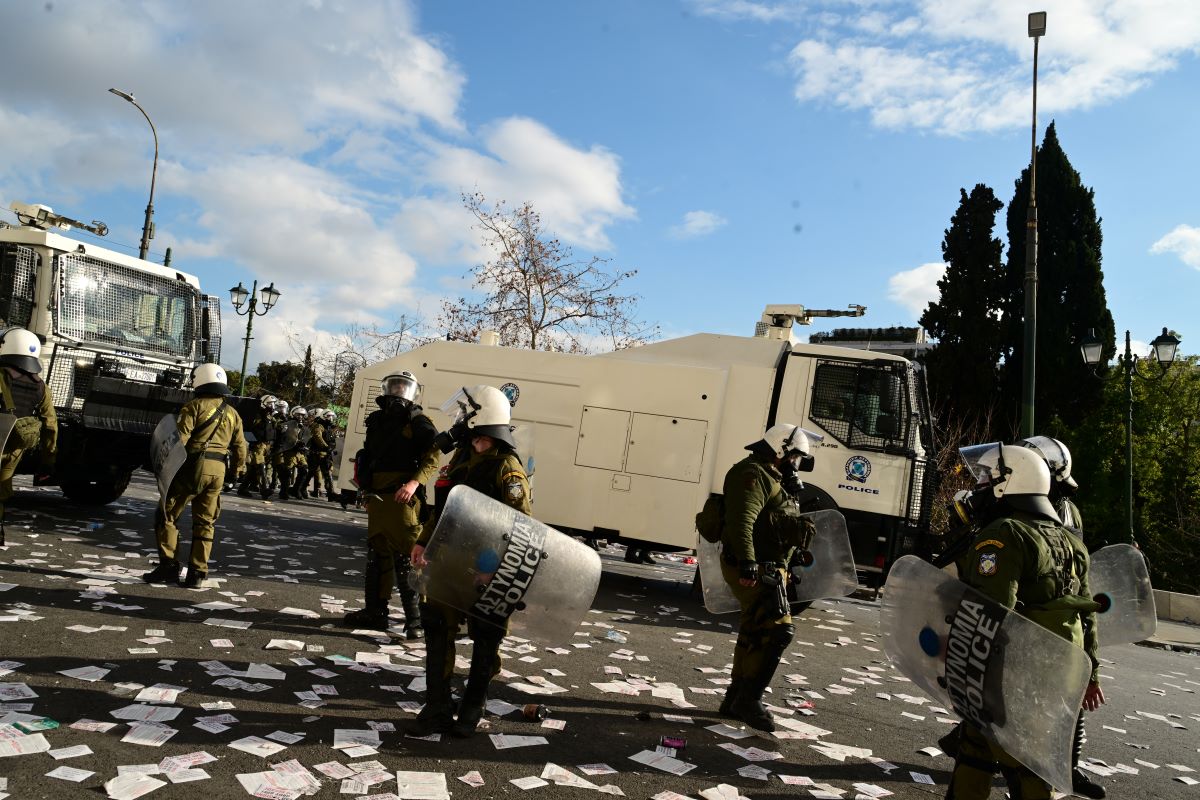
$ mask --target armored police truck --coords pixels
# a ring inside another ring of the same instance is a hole
[[[77,226],[102,236],[108,230],[101,222],[84,223],[56,214],[45,205],[12,204],[21,225],[0,224],[0,325],[25,327],[43,339],[42,376],[53,393],[60,431],[56,464],[48,473],[33,458],[25,458],[20,471],[33,472],[40,483],[57,483],[72,500],[96,504],[110,503],[122,495],[135,468],[148,465],[150,435],[164,414],[174,413],[191,395],[185,387],[196,364],[220,359],[220,314],[218,297],[203,294],[195,276],[55,233]]]
[[[903,357],[854,349],[798,343],[792,335],[792,324],[834,314],[790,306],[768,306],[753,337],[700,334],[592,356],[495,347],[495,334],[485,334],[481,343],[436,341],[359,371],[349,412],[341,469],[343,492],[351,491],[352,460],[365,434],[365,422],[385,376],[408,369],[422,382],[422,403],[440,429],[451,423],[436,408],[464,385],[489,384],[502,388],[513,403],[512,424],[522,427],[533,452],[520,454],[533,467],[533,515],[564,532],[663,551],[695,548],[697,539],[693,518],[711,492],[721,493],[725,473],[774,422],[791,422],[823,435],[813,472],[802,474],[808,506],[840,510],[847,521],[857,564],[867,583],[878,583],[895,558],[927,547],[929,508],[935,486],[931,421],[922,372]]]

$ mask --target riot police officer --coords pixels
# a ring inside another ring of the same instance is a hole
[[[281,499],[287,499],[286,494],[283,490],[285,477],[284,472],[284,464],[283,435],[289,420],[289,404],[284,400],[280,399],[275,402],[271,419],[271,426],[273,430],[270,454],[268,459],[271,473],[271,481],[263,495],[264,500],[269,499],[277,489],[281,489]]]
[[[1049,499],[1051,476],[1045,460],[1032,448],[995,443],[964,448],[960,452],[980,485],[975,494],[995,504],[995,512],[980,531],[961,566],[963,580],[983,594],[1079,646],[1085,644],[1081,615],[1098,607],[1088,595],[1087,578],[1088,560],[1086,550],[1076,546]],[[1014,797],[1035,800],[1051,797],[1051,786],[987,738],[972,724],[964,721],[947,798],[962,800],[989,797],[994,770],[1002,772]],[[1084,696],[1084,708],[1095,708],[1103,700],[1095,670]]]
[[[250,497],[252,491],[263,493],[267,490],[266,473],[271,445],[274,433],[274,427],[271,421],[271,415],[277,398],[269,394],[261,397],[246,432],[254,436],[254,441],[249,446],[247,469],[240,482],[237,494],[241,497]]]
[[[443,410],[455,409],[455,423],[443,438],[449,439],[456,448],[446,475],[445,491],[459,484],[468,486],[527,515],[532,514],[528,479],[516,449],[511,427],[511,403],[502,391],[492,386],[478,385],[463,389],[442,406]],[[426,597],[421,601],[421,615],[426,635],[426,704],[417,717],[416,730],[424,735],[434,732],[449,732],[460,738],[472,736],[483,714],[489,682],[500,670],[500,648],[506,629],[467,617],[468,631],[473,643],[470,669],[456,721],[453,715],[450,697],[450,682],[454,667],[454,639],[465,616],[461,611]],[[424,551],[433,532],[431,525],[426,527],[412,552],[412,561],[417,568],[425,565]]]
[[[1072,499],[1079,486],[1071,474],[1072,456],[1066,445],[1059,440],[1043,436],[1034,436],[1022,440],[1018,443],[1034,450],[1043,458],[1051,474],[1050,501],[1054,505],[1062,525],[1070,531],[1072,547],[1077,551],[1076,558],[1082,561],[1089,554],[1084,540],[1082,515]],[[1101,800],[1107,795],[1104,789],[1079,768],[1083,743],[1086,739],[1084,709],[1078,714],[1072,753],[1072,788],[1076,794],[1096,800]],[[1094,688],[1089,695],[1094,705],[1085,709],[1091,711],[1106,701],[1098,682],[1098,639],[1096,613],[1085,612],[1080,615],[1084,633],[1084,646],[1094,666],[1089,689]],[[1085,573],[1081,579],[1083,595],[1090,597],[1091,593]]]
[[[220,495],[226,471],[226,454],[229,454],[231,472],[240,478],[247,456],[247,449],[241,417],[228,402],[229,389],[225,370],[215,364],[208,363],[197,366],[193,372],[194,398],[186,403],[177,414],[177,428],[188,458],[174,478],[155,519],[160,562],[156,568],[142,576],[147,583],[179,582],[182,567],[176,560],[178,538],[177,521],[190,503],[192,511],[192,544],[185,588],[199,588],[207,576],[216,522],[220,512]]]
[[[793,500],[781,487],[785,471],[811,471],[814,462],[806,432],[792,424],[776,424],[766,431],[762,439],[745,447],[751,454],[731,467],[724,478],[723,490],[725,509],[721,573],[741,608],[730,683],[720,709],[721,714],[742,720],[756,729],[773,732],[774,722],[762,699],[795,632],[786,593],[787,567],[796,546],[807,548],[813,532],[812,522],[800,516]]]
[[[2,452],[0,459],[0,545],[4,544],[5,505],[13,495],[12,478],[24,454],[39,448],[45,469],[53,463],[57,445],[57,421],[52,393],[40,376],[42,367],[40,361],[41,343],[36,335],[22,328],[10,328],[0,333],[0,414],[11,415],[13,419],[6,439],[0,441]]]
[[[327,498],[331,498],[333,494],[332,482],[330,472],[332,453],[335,442],[331,419],[336,421],[336,414],[331,410],[322,408],[314,411],[310,423],[311,437],[309,443],[309,475],[312,480],[312,497],[319,497],[322,481],[324,485]]]
[[[420,385],[412,373],[406,371],[384,378],[382,395],[375,399],[379,408],[367,417],[364,447],[356,456],[358,484],[367,501],[368,523],[368,549],[364,580],[364,609],[345,615],[344,622],[348,625],[379,630],[388,629],[388,604],[394,588],[398,585],[405,616],[405,635],[410,640],[421,637],[421,620],[416,593],[409,585],[410,555],[420,533],[424,486],[437,472],[438,451],[432,446],[438,430],[416,402]]]
[[[306,500],[308,496],[306,488],[308,463],[305,451],[310,433],[307,424],[308,410],[301,406],[297,406],[289,412],[289,419],[283,429],[282,443],[280,444],[282,468],[280,499],[287,500],[293,497]]]

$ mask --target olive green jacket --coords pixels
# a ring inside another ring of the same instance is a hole
[[[1087,650],[1093,664],[1092,681],[1099,679],[1094,638],[1090,648],[1085,640],[1083,618],[1094,614],[1088,583],[1088,554],[1081,542],[1059,523],[1013,510],[1007,515],[991,522],[980,531],[966,557],[962,560],[963,580],[990,598],[1019,613],[1059,636]]]
[[[726,551],[738,560],[762,562],[775,561],[789,561],[791,548],[781,543],[771,524],[771,512],[782,512],[788,498],[780,487],[781,474],[773,464],[760,456],[752,454],[730,468],[724,480],[725,517],[722,538]]]
[[[200,396],[186,402],[177,414],[177,426],[182,442],[189,453],[199,452],[202,448],[207,453],[223,453],[228,450],[230,457],[229,467],[231,473],[237,474],[243,470],[247,456],[247,447],[241,418],[232,405],[226,406],[220,419],[204,427],[192,441],[192,433],[199,425],[210,418],[224,402],[224,398],[211,396]]]

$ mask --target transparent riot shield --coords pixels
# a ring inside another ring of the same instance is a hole
[[[791,575],[795,590],[789,592],[789,601],[796,603],[846,596],[853,593],[858,587],[857,574],[844,516],[836,510],[824,510],[801,515],[811,519],[817,528],[807,550],[799,553],[798,565]],[[712,613],[729,613],[739,610],[740,606],[722,577],[720,563],[722,544],[709,542],[700,537],[697,550],[705,607]]]
[[[1089,587],[1092,595],[1104,608],[1096,614],[1098,639],[1101,646],[1129,643],[1142,641],[1154,635],[1157,625],[1155,601],[1146,563],[1140,551],[1128,544],[1118,544],[1102,548],[1091,555],[1089,574]]]
[[[512,632],[544,642],[561,642],[576,630],[593,601],[602,571],[599,555],[589,547],[473,489],[460,485],[452,488],[425,552],[426,566],[412,573],[413,587],[430,598],[457,609],[485,623],[503,627],[511,621]]]
[[[925,561],[910,555],[894,562],[884,588],[880,620],[885,651],[897,669],[933,699],[949,706],[1020,762],[1061,792],[1071,793],[1071,748],[1077,715],[1091,672],[1091,662],[1081,648],[993,601]]]
[[[169,488],[175,476],[186,460],[187,454],[178,431],[176,415],[165,415],[157,425],[151,437],[151,464],[155,474],[160,494],[160,506],[165,509],[165,499]]]
[[[13,414],[5,413],[0,413],[0,453],[4,452],[8,437],[16,422],[16,418]]]
[[[283,451],[288,451],[293,450],[302,445],[307,443],[311,437],[311,431],[306,425],[295,420],[289,420],[285,425],[282,434],[280,446]]]

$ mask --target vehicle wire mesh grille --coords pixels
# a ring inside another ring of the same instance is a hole
[[[195,290],[185,281],[163,278],[83,254],[69,253],[57,257],[61,278],[58,327],[60,333],[82,341],[93,341],[150,351],[169,356],[192,359],[197,307]],[[131,338],[133,306],[119,303],[122,298],[135,298],[139,295],[168,300],[180,300],[179,306],[186,309],[182,335],[175,337],[167,336]]]
[[[202,298],[202,307],[207,314],[203,321],[208,327],[200,333],[208,338],[208,356],[207,360],[213,363],[219,363],[221,356],[222,335],[220,305],[220,297],[205,294]]]
[[[95,361],[102,356],[107,362],[107,369],[128,379],[150,383],[157,383],[166,366],[115,355],[98,353],[85,349],[56,344],[53,349],[46,381],[52,392],[55,405],[59,414],[76,415],[82,412],[84,401],[93,387],[98,372]]]
[[[912,413],[909,394],[905,387],[905,364],[895,367],[826,359],[817,361],[809,416],[842,444],[851,448],[880,450],[891,447],[912,448],[915,432],[911,423]]]
[[[13,326],[28,327],[31,323],[35,300],[34,290],[37,256],[33,248],[9,244],[0,246],[0,326]],[[3,293],[9,293],[6,298]]]

